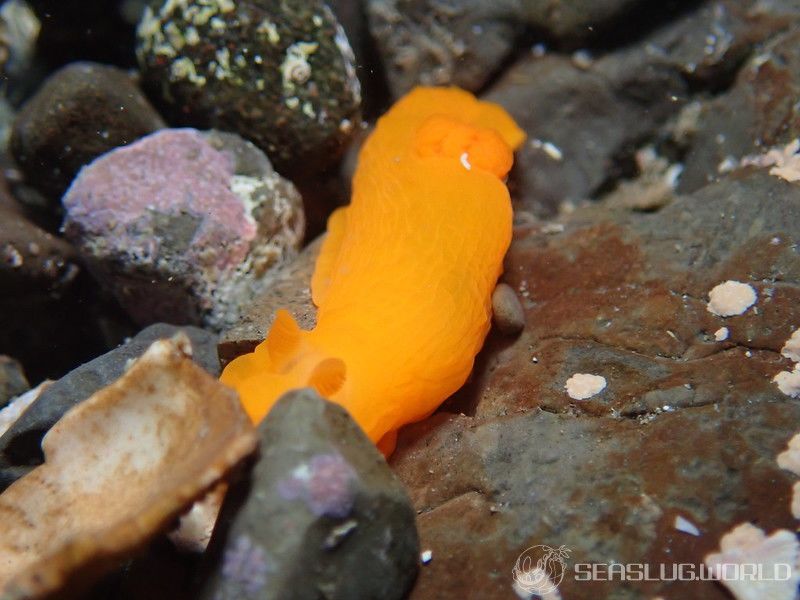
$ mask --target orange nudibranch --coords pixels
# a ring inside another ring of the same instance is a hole
[[[220,379],[237,390],[252,421],[259,422],[283,393],[294,388],[313,387],[325,398],[344,406],[366,433],[387,454],[392,452],[399,427],[426,417],[465,382],[491,325],[491,299],[512,234],[512,207],[504,179],[513,163],[513,150],[523,142],[525,135],[503,109],[456,88],[417,88],[395,104],[379,121],[360,152],[350,205],[333,212],[311,282],[312,298],[318,309],[316,327],[310,331],[301,330],[287,311],[280,310],[266,339],[251,353],[236,358],[225,369]]]

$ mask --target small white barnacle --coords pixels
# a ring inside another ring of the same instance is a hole
[[[198,32],[196,28],[192,26],[188,26],[186,30],[184,35],[185,41],[187,45],[192,46],[196,45],[200,43],[201,39]]]
[[[307,58],[314,53],[318,48],[318,43],[314,42],[297,42],[287,48],[285,58],[280,67],[282,75],[283,88],[290,90],[294,90],[296,84],[305,84],[310,78],[312,70]]]
[[[260,34],[266,34],[268,41],[273,45],[277,44],[280,40],[280,36],[276,25],[268,19],[264,19],[258,26],[255,31]]]
[[[180,57],[172,62],[170,70],[170,74],[173,80],[179,80],[184,79],[200,87],[206,83],[206,78],[197,74],[194,63],[188,57]]]

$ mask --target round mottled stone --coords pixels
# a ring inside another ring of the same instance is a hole
[[[55,206],[81,167],[113,148],[128,144],[165,126],[164,122],[144,96],[128,73],[118,68],[90,62],[78,62],[66,66],[49,77],[33,97],[26,102],[13,123],[10,141],[10,150],[29,183],[43,193]]]
[[[234,131],[253,142],[266,152],[279,171],[290,174],[320,171],[338,159],[360,120],[360,88],[353,64],[353,54],[343,30],[328,7],[318,0],[241,0],[160,0],[150,3],[139,24],[137,52],[146,87],[176,122],[198,127]]]
[[[235,134],[215,132],[202,133],[193,129],[167,129],[100,157],[80,173],[64,197],[66,237],[76,245],[97,278],[112,291],[131,317],[141,324],[163,321],[179,324],[203,324],[217,330],[236,319],[240,306],[245,305],[271,281],[272,269],[295,255],[303,237],[304,219],[301,198],[292,184],[279,176],[261,151]]]

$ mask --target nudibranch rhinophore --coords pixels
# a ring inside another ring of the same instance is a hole
[[[350,205],[333,212],[311,282],[312,298],[318,308],[316,328],[302,331],[287,311],[280,310],[266,339],[253,352],[231,361],[220,380],[236,389],[252,421],[259,422],[283,393],[293,388],[312,387],[325,397],[344,406],[366,433],[387,454],[392,452],[399,427],[426,417],[465,382],[490,326],[492,296],[512,234],[512,207],[504,180],[513,163],[513,151],[526,137],[503,109],[456,88],[417,88],[399,101],[379,121],[360,152]]]

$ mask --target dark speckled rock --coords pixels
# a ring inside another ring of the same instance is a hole
[[[497,80],[484,98],[505,106],[528,134],[528,140],[518,153],[512,177],[512,189],[518,207],[543,215],[553,215],[564,202],[575,203],[600,196],[622,177],[630,176],[635,170],[634,153],[641,146],[652,141],[669,120],[674,119],[697,90],[715,90],[729,82],[741,62],[756,45],[787,26],[787,16],[762,15],[746,3],[731,0],[705,3],[674,20],[663,24],[641,41],[597,56],[577,55],[572,59],[562,54],[526,54]],[[707,121],[732,129],[742,127],[733,124],[750,118],[729,118],[738,110],[711,108],[718,116]],[[714,143],[710,130],[705,143]],[[792,97],[775,87],[781,97]],[[703,151],[699,162],[705,163]]]
[[[182,0],[168,2],[154,1],[144,15],[138,29],[138,55],[147,87],[177,122],[201,128],[214,128],[238,133],[264,150],[280,172],[287,174],[302,173],[304,177],[335,163],[359,123],[360,89],[353,63],[353,54],[343,30],[328,7],[322,1],[289,1],[217,0],[200,2]]]
[[[394,96],[400,96],[417,84],[436,85],[457,85],[474,91],[479,90],[499,72],[510,55],[516,50],[521,58],[527,53],[519,45],[527,26],[562,50],[600,46],[602,53],[609,48],[618,48],[641,38],[641,34],[670,21],[682,31],[666,44],[660,31],[647,37],[647,43],[657,52],[685,61],[690,77],[705,77],[705,66],[724,60],[728,69],[734,68],[741,55],[744,40],[757,35],[763,24],[780,11],[773,9],[748,11],[756,2],[733,0],[706,2],[671,2],[656,4],[635,0],[530,0],[525,2],[466,0],[443,2],[432,0],[367,0],[371,29],[381,53]],[[705,27],[711,19],[714,29]]]
[[[280,399],[260,426],[261,453],[248,480],[229,491],[211,548],[210,576],[198,598],[212,600],[284,599],[338,599],[379,598],[388,600],[404,598],[416,576],[419,552],[413,512],[405,491],[374,446],[342,408],[319,397],[309,389],[289,393]]]
[[[386,0],[368,0],[366,4],[370,29],[379,49],[392,92],[396,98],[409,91],[416,85],[455,85],[476,91],[492,76],[514,47],[515,40],[524,29],[524,21],[519,18],[519,7],[515,10],[504,3],[489,3],[478,0],[461,0],[453,2]]]

